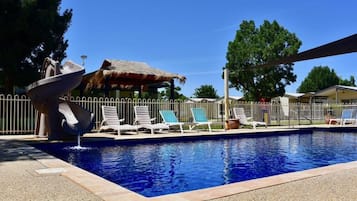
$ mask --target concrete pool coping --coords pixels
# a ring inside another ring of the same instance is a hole
[[[290,183],[316,177],[322,177],[331,174],[353,170],[357,170],[357,161],[333,165],[297,172],[284,174],[230,184],[209,188],[192,191],[149,198],[139,195],[120,186],[91,173],[74,166],[66,162],[48,155],[36,149],[25,144],[21,145],[28,148],[25,149],[26,154],[36,161],[41,164],[43,168],[33,170],[39,172],[44,172],[49,174],[53,174],[67,178],[91,193],[103,200],[192,200],[208,200],[226,198],[247,192],[253,192],[259,189],[267,188]],[[137,139],[155,139],[176,137],[189,136],[200,136],[223,135],[230,133],[238,133],[242,134],[253,133],[262,133],[280,131],[293,131],[302,128],[317,128],[315,127],[306,126],[298,128],[290,128],[284,127],[252,130],[250,129],[245,129],[222,131],[212,133],[200,132],[190,132],[183,135],[175,133],[150,135],[151,134],[127,135],[117,136],[112,134],[98,133],[84,135],[87,140],[94,139],[103,138],[120,140]],[[1,136],[0,139],[10,140],[17,139],[19,141],[32,142],[44,139],[35,138],[30,136]],[[327,128],[325,125],[318,128]]]

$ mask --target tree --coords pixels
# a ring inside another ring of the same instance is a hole
[[[174,90],[174,99],[177,100],[186,100],[187,98],[187,97],[180,93],[181,89],[179,86],[176,86]],[[168,100],[170,99],[170,92],[171,90],[169,86],[167,87],[165,87],[163,91],[160,91],[159,96],[161,99]]]
[[[235,87],[237,90],[242,91],[246,99],[257,101],[263,98],[269,99],[278,96],[282,96],[285,92],[285,86],[290,84],[296,81],[296,76],[293,72],[293,64],[282,64],[274,66],[262,68],[255,68],[254,66],[260,65],[277,59],[291,55],[296,54],[302,42],[293,34],[281,26],[275,21],[272,22],[266,21],[258,28],[255,27],[254,21],[244,21],[240,24],[240,28],[236,33],[235,40],[229,42],[226,56],[227,62],[224,67],[230,71],[229,76],[230,87]]]
[[[59,14],[59,7],[61,0],[4,0],[0,2],[0,25],[1,29],[0,34],[0,79],[5,88],[5,93],[12,93],[14,86],[24,86],[40,78],[40,68],[45,57],[49,56],[56,60],[61,61],[66,57],[65,51],[68,45],[68,41],[64,40],[63,36],[69,26],[72,15],[72,10],[65,10],[63,14]]]
[[[327,66],[315,66],[309,73],[306,78],[302,81],[301,85],[297,88],[298,93],[314,92],[327,88],[331,86],[339,84],[340,80],[340,79],[337,75],[333,69],[331,69]]]
[[[355,80],[354,76],[350,76],[350,79],[349,80],[340,78],[339,85],[350,86],[354,86],[354,87],[356,86],[355,81]]]
[[[195,89],[194,96],[194,97],[201,98],[216,98],[220,97],[218,96],[216,91],[212,85],[201,85],[200,87]]]

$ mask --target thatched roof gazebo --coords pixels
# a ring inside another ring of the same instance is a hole
[[[150,87],[156,89],[165,86],[170,82],[171,92],[171,99],[173,99],[174,79],[178,79],[181,83],[185,83],[186,77],[180,75],[167,72],[151,67],[147,64],[143,62],[128,61],[120,60],[113,60],[105,59],[100,69],[94,72],[85,75],[82,80],[81,86],[81,90],[85,89],[87,91],[95,89],[99,89],[104,90],[106,96],[108,96],[110,90],[138,90],[140,95],[142,91],[147,91]]]

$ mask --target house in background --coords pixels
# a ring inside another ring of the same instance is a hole
[[[218,99],[214,98],[188,98],[186,101],[186,103],[219,103],[223,104],[224,102],[224,98],[216,98]],[[244,101],[244,97],[240,96],[229,96],[229,100],[230,102],[235,101]]]
[[[209,115],[215,119],[220,119],[221,121],[224,117],[224,98],[189,98],[184,102],[187,103],[193,104],[192,105],[192,107],[205,107],[207,111],[205,112],[209,113],[211,114]],[[240,96],[229,96],[229,101],[231,105],[234,102],[244,101],[244,97]],[[213,103],[214,106],[215,104],[215,107],[211,107]]]
[[[217,99],[213,98],[189,98],[184,102],[189,103],[213,103],[217,101]]]
[[[315,92],[301,93],[294,93],[286,92],[283,97],[289,98],[288,99],[290,104],[291,103],[306,103],[308,104],[313,102]],[[277,98],[272,98],[272,102],[274,102],[279,101],[279,97],[275,97]]]
[[[357,103],[357,87],[339,85],[335,85],[322,90],[316,92],[314,95],[315,103],[318,100],[323,103],[335,103],[350,104]]]
[[[289,99],[289,103],[292,103],[301,102],[301,100],[304,95],[304,93],[292,93],[286,92],[283,97],[287,97]]]
[[[300,93],[288,93],[288,92],[282,97],[286,97],[289,99],[289,103],[326,103],[333,104],[337,103],[348,104],[356,104],[357,102],[357,87],[348,86],[340,85],[335,85],[324,89],[320,90],[316,92]],[[275,98],[271,100],[278,100]]]

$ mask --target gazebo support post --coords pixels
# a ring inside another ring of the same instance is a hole
[[[175,93],[174,92],[175,88],[174,79],[171,79],[170,82],[170,100],[174,100],[175,99],[174,95]]]
[[[140,85],[139,90],[138,92],[140,93],[138,95],[140,99],[142,98],[143,86],[144,85]]]
[[[104,89],[105,97],[109,97],[109,91],[111,87],[110,86],[109,82],[110,78],[108,77],[106,77],[105,80],[105,84]]]
[[[79,86],[79,94],[81,98],[84,94],[84,89],[85,87],[83,83],[81,82]]]

